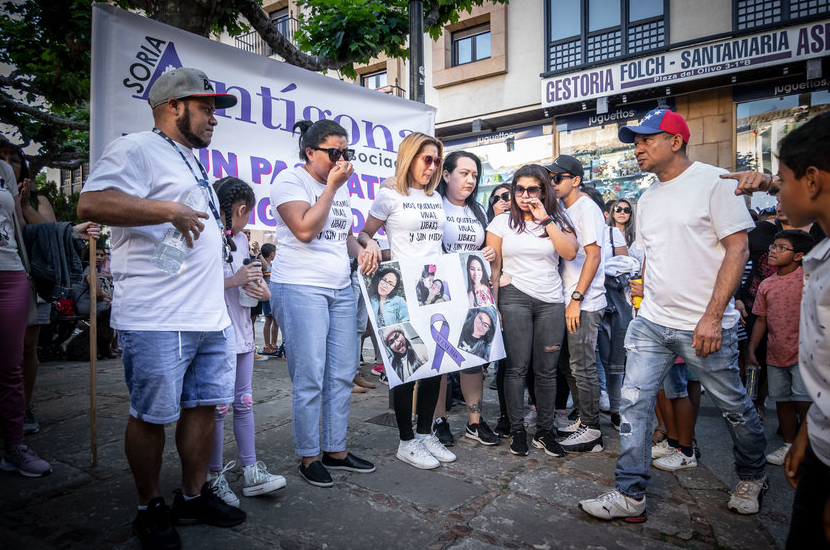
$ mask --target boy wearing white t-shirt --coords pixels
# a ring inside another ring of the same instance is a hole
[[[579,419],[561,431],[567,436],[561,443],[565,450],[573,452],[598,452],[604,449],[600,430],[599,413],[600,387],[597,375],[595,352],[598,334],[598,328],[606,306],[604,279],[603,237],[606,225],[602,211],[591,198],[580,190],[584,170],[577,158],[567,155],[560,155],[547,169],[551,174],[552,184],[557,197],[562,201],[575,228],[579,246],[577,256],[573,260],[560,262],[560,272],[563,282],[566,307],[567,349],[560,356],[560,365],[564,367],[565,374],[579,414]]]

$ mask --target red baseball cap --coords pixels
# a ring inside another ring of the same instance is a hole
[[[619,139],[624,143],[633,143],[636,134],[641,134],[650,135],[665,132],[674,135],[679,135],[683,138],[684,142],[688,143],[690,136],[690,130],[684,118],[677,113],[667,109],[655,109],[648,112],[637,126],[624,126],[619,129],[618,134]]]

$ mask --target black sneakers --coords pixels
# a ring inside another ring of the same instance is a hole
[[[181,548],[181,542],[178,534],[170,522],[169,510],[162,497],[156,497],[150,501],[146,510],[139,510],[133,524],[133,531],[139,539],[144,550],[177,550]]]
[[[527,443],[526,431],[523,429],[512,431],[511,436],[512,438],[509,450],[513,454],[519,456],[527,456],[529,453],[529,449]]]
[[[500,440],[487,424],[482,417],[478,423],[474,424],[467,424],[465,433],[465,437],[476,440],[484,445],[491,446],[496,446],[500,444]]]
[[[433,431],[442,445],[449,448],[455,444],[455,440],[452,434],[446,417],[442,417],[437,419],[436,419],[433,425]]]
[[[348,452],[344,459],[336,459],[326,454],[323,454],[322,461],[323,466],[328,469],[343,470],[360,473],[371,473],[376,470],[375,466],[370,462],[364,459],[358,457]]]
[[[221,527],[232,527],[245,521],[246,513],[240,509],[227,504],[212,491],[208,483],[204,483],[199,497],[189,500],[185,500],[180,489],[174,490],[174,501],[170,516],[173,525],[206,524]]]
[[[314,460],[307,468],[301,463],[299,467],[299,474],[310,484],[319,487],[333,487],[333,481],[329,473],[324,465],[318,460]]]
[[[494,432],[498,437],[506,439],[510,437],[510,422],[508,416],[500,416],[495,427]]]
[[[552,433],[548,431],[539,431],[534,435],[532,442],[533,446],[544,451],[548,455],[556,457],[564,457],[567,453],[555,439]]]

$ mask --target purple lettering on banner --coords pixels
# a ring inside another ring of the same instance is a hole
[[[349,146],[353,146],[359,143],[361,138],[360,127],[354,118],[346,114],[341,114],[333,118],[333,120],[345,128],[350,137]],[[350,125],[344,124],[344,119],[348,119],[350,121]]]
[[[267,159],[251,156],[251,165],[252,183],[259,184],[261,183],[261,176],[266,175],[271,174],[272,168],[270,163]]]
[[[264,224],[270,227],[273,227],[277,224],[271,212],[270,202],[270,198],[264,196],[259,202],[256,209],[259,220]]]
[[[364,196],[360,182],[356,173],[352,173],[352,174],[346,184],[350,194],[350,196],[357,196],[360,198],[364,198]]]
[[[361,174],[361,179],[366,182],[367,192],[367,198],[373,200],[375,197],[375,187],[379,182],[379,177],[365,174]]]
[[[435,313],[430,320],[430,329],[433,339],[436,344],[433,363],[431,368],[439,372],[445,352],[460,368],[465,359],[461,354],[447,339],[450,329],[449,324],[441,313]],[[435,323],[440,323],[440,327],[436,330]]]
[[[238,92],[238,103],[236,107],[241,111],[236,120],[253,124],[257,124],[252,119],[252,104],[250,92],[242,87],[236,86],[231,86],[226,88],[224,83],[216,81],[216,94],[223,94],[230,93],[232,90]],[[225,113],[225,109],[216,109],[215,116],[219,117],[232,118]]]
[[[325,119],[327,119],[327,116],[331,116],[332,112],[329,110],[325,110],[315,106],[311,105],[305,107],[303,111],[303,118],[306,120],[310,120],[314,122]],[[313,110],[317,112],[317,117],[312,119],[312,114]]]
[[[353,217],[352,232],[355,233],[359,233],[364,228],[365,222],[362,212],[356,208],[352,208]]]
[[[202,149],[200,149],[198,154],[200,163],[201,163],[207,172],[210,172],[210,168],[209,151],[206,147]]]
[[[371,122],[364,119],[363,121],[365,125],[365,132],[367,147],[373,149],[379,149],[375,142],[375,130],[380,129],[386,144],[385,149],[390,152],[394,152],[394,149],[392,137],[390,130],[385,126],[379,124],[375,125]]]
[[[279,173],[283,170],[287,169],[287,164],[279,159],[274,162],[273,174],[271,178],[270,184],[272,184]],[[296,166],[303,165],[300,164]]]
[[[231,152],[227,153],[229,158],[225,159],[221,152],[213,149],[212,154],[212,159],[214,168],[213,173],[214,177],[219,178],[223,177],[223,172],[227,175],[235,177],[238,177],[238,172],[237,155]]]

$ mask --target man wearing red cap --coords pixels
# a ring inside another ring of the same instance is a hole
[[[650,111],[637,126],[623,126],[619,131],[620,141],[635,144],[635,155],[641,171],[654,173],[658,179],[643,195],[638,204],[636,224],[638,241],[645,252],[644,271],[644,297],[637,317],[629,326],[626,337],[627,362],[621,402],[620,453],[616,466],[616,489],[593,499],[580,501],[579,507],[592,516],[606,520],[621,518],[632,523],[646,521],[646,489],[650,483],[649,464],[654,403],[665,374],[679,356],[701,381],[722,414],[733,441],[738,485],[727,506],[741,515],[758,513],[762,496],[768,486],[765,465],[766,440],[758,415],[743,387],[739,375],[736,327],[739,317],[732,298],[748,256],[747,230],[754,226],[743,199],[734,194],[735,183],[719,178],[726,170],[690,160],[685,152],[690,133],[684,117],[663,108]]]

